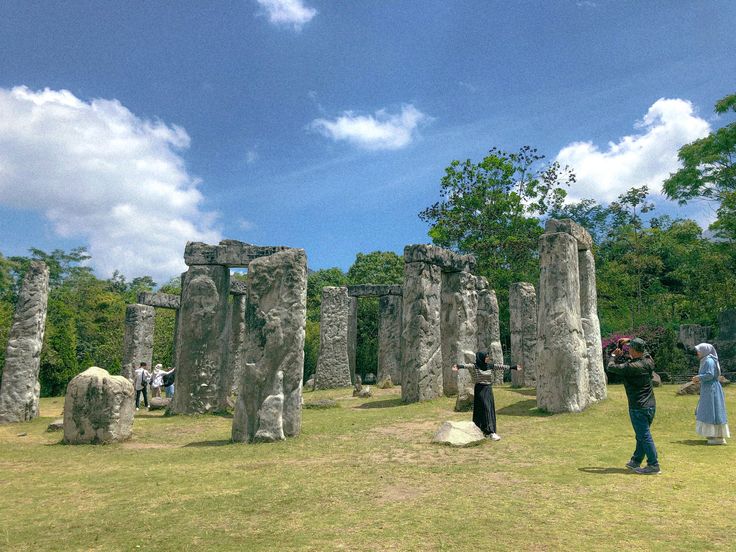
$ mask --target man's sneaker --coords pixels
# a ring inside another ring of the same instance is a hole
[[[490,439],[493,441],[497,441],[501,440],[501,437],[495,433],[492,433],[486,437]]]
[[[661,473],[659,465],[646,465],[648,466],[638,468],[634,470],[637,473],[643,475],[657,475]]]
[[[635,471],[640,468],[640,463],[636,463],[632,459],[625,464],[625,467],[631,470]]]

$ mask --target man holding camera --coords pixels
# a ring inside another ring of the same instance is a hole
[[[631,339],[624,338],[618,341],[617,346],[607,367],[607,371],[622,377],[628,400],[630,417],[636,438],[636,448],[630,461],[626,463],[626,467],[641,475],[655,475],[661,473],[656,448],[650,430],[655,415],[656,407],[654,392],[652,382],[652,374],[654,370],[654,362],[649,353],[645,351],[646,343],[640,338]],[[646,467],[640,467],[646,455],[647,461]],[[629,346],[628,356],[624,351],[627,342]]]

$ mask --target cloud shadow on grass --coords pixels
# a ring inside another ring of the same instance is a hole
[[[501,414],[505,415],[514,416],[543,417],[548,417],[554,415],[537,408],[536,399],[528,399],[526,400],[522,400],[497,410],[497,414]]]

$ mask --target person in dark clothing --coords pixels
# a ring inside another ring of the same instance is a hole
[[[496,441],[501,440],[496,431],[496,422],[495,403],[492,388],[494,377],[494,371],[509,369],[515,370],[522,368],[518,366],[509,366],[501,364],[493,364],[491,359],[487,352],[477,352],[475,364],[454,364],[451,370],[468,369],[474,384],[473,421],[481,430],[486,437]]]
[[[626,467],[640,474],[648,475],[661,473],[656,448],[651,434],[650,427],[655,417],[656,405],[652,381],[652,374],[654,370],[654,362],[650,354],[645,350],[646,344],[642,339],[636,338],[629,341],[629,356],[624,354],[623,347],[627,340],[620,340],[619,344],[607,366],[607,371],[622,377],[627,396],[630,418],[636,437],[636,448]],[[645,468],[640,465],[646,456],[647,462]]]

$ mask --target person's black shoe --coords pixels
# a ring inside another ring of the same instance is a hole
[[[640,463],[636,463],[632,459],[625,464],[625,467],[633,471],[635,471],[640,468]]]
[[[659,465],[646,465],[648,466],[638,468],[634,470],[637,473],[643,475],[657,475],[661,473],[661,469],[660,469]]]

